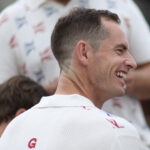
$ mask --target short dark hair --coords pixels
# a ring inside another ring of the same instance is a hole
[[[21,76],[14,76],[2,84],[0,86],[0,124],[4,122],[6,122],[14,118],[17,111],[18,110],[21,108],[25,108],[26,110],[30,108],[39,102],[42,96],[48,96],[49,94],[42,86],[32,80],[27,77]]]
[[[53,53],[57,60],[61,69],[68,64],[68,60],[69,62],[76,44],[79,40],[83,40],[89,42],[89,43],[92,47],[96,49],[98,48],[100,44],[100,40],[104,40],[108,35],[107,31],[102,23],[101,19],[104,18],[108,20],[111,20],[119,24],[120,22],[118,15],[111,12],[107,10],[99,10],[83,8],[74,8],[69,14],[65,16],[60,18],[56,24],[51,37],[51,46]]]

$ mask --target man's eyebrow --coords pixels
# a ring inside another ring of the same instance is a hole
[[[124,44],[119,44],[114,47],[116,48],[121,48],[125,50],[128,50],[128,47]]]

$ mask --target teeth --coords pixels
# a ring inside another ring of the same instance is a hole
[[[126,74],[122,72],[117,72],[116,75],[121,78],[125,78],[126,76]]]

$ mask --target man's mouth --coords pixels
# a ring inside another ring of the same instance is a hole
[[[127,75],[128,74],[122,71],[117,71],[116,74],[117,77],[122,78],[126,78]]]
[[[126,71],[117,71],[116,74],[117,78],[121,79],[123,83],[122,84],[123,89],[126,90],[126,87],[127,89],[125,82],[124,81],[125,77],[126,79],[127,73]]]

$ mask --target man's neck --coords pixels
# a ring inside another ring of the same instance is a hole
[[[64,94],[68,95],[73,94],[77,94],[84,95],[81,93],[83,93],[81,89],[79,88],[82,88],[78,86],[74,80],[75,79],[70,79],[68,75],[67,74],[62,72],[59,80],[57,88],[55,93],[58,94]]]
[[[100,95],[101,94],[96,94],[96,91],[92,90],[89,84],[87,84],[83,83],[86,81],[81,80],[76,76],[74,74],[74,78],[70,78],[67,73],[61,73],[61,74],[58,84],[57,89],[55,94],[69,95],[74,94],[78,94],[88,98],[89,99],[99,108],[101,108],[103,103],[105,102],[102,99],[102,97],[96,97],[96,95]],[[85,88],[84,84],[85,85],[87,86]],[[101,91],[97,91],[98,93]],[[70,76],[73,77],[73,75]]]

